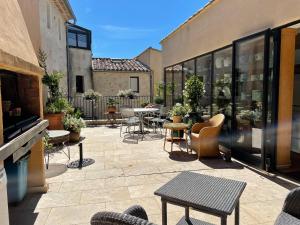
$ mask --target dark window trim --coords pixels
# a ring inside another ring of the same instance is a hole
[[[139,76],[130,76],[130,89],[131,87],[131,80],[132,78],[137,79],[137,91],[135,91],[133,92],[139,93],[140,91],[140,87]]]

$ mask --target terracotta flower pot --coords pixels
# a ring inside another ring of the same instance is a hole
[[[173,116],[172,120],[173,118],[173,123],[181,123],[182,121],[182,116]]]
[[[64,114],[65,113],[57,113],[55,114],[46,114],[44,115],[44,119],[46,119],[50,122],[49,123],[48,129],[51,130],[64,130],[63,122]]]
[[[79,142],[80,140],[80,132],[75,132],[71,131],[69,137],[69,141],[72,142]]]
[[[116,111],[116,106],[108,106],[107,108],[107,112],[110,113],[115,113]]]

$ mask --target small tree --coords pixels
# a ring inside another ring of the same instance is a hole
[[[185,88],[183,92],[185,104],[189,105],[190,108],[192,112],[197,112],[201,106],[200,101],[203,96],[205,92],[204,85],[200,78],[198,76],[194,75],[193,75],[186,81],[185,86]]]

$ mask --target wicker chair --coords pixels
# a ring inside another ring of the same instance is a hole
[[[300,225],[300,188],[296,188],[289,193],[285,200],[285,202],[282,211],[275,222],[275,225]]]
[[[140,206],[136,205],[131,207],[122,213],[106,212],[101,212],[97,213],[92,217],[90,221],[91,225],[155,225],[155,224],[148,222],[148,218],[147,214],[144,209]]]
[[[197,152],[199,160],[202,157],[216,157],[220,155],[218,147],[218,137],[224,122],[225,116],[222,114],[218,114],[213,117],[207,122],[201,123],[197,123],[192,126],[191,135],[191,141],[190,148],[195,151]]]

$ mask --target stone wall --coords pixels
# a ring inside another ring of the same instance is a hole
[[[90,50],[75,48],[69,48],[69,61],[70,65],[69,69],[70,79],[70,94],[73,98],[76,94],[76,76],[79,75],[84,77],[84,91],[86,91],[93,88],[91,61],[92,63],[92,54]]]
[[[41,49],[46,52],[48,57],[47,61],[48,71],[49,73],[53,71],[60,71],[65,75],[62,80],[60,86],[62,90],[66,95],[67,91],[67,63],[66,40],[66,28],[64,18],[56,6],[49,0],[40,0],[39,3],[40,23],[41,39]],[[47,12],[49,6],[50,8],[50,22],[47,22]],[[44,101],[45,101],[47,94],[46,88],[44,86]]]
[[[125,72],[106,72],[94,71],[93,74],[93,78],[94,90],[101,93],[104,96],[116,96],[120,89],[121,90],[130,89],[130,77],[134,76],[138,76],[139,78],[139,87],[140,91],[139,95],[142,96],[149,96],[150,94],[150,72],[148,73]]]

